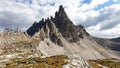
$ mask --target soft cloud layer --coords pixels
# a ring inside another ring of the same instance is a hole
[[[118,0],[99,0],[101,1],[95,0],[1,0],[0,5],[0,26],[1,30],[5,28],[9,28],[16,29],[17,27],[23,30],[25,30],[30,27],[33,23],[34,21],[38,21],[42,18],[46,18],[50,16],[54,16],[55,11],[58,10],[59,5],[63,5],[66,11],[69,16],[69,17],[73,22],[76,25],[80,24],[84,25],[86,29],[91,35],[99,37],[108,37],[106,38],[116,37],[120,36],[120,16],[120,1]]]

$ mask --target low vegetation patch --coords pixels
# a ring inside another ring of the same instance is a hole
[[[89,60],[88,62],[92,67],[97,68],[103,68],[98,65],[100,65],[105,66],[111,68],[120,68],[120,60],[118,59],[113,58],[109,59],[103,59],[93,60]]]
[[[43,58],[38,57],[23,59],[18,59],[14,58],[16,59],[11,59],[12,63],[10,63],[6,64],[6,67],[4,68],[57,68],[55,67],[59,68],[63,68],[61,67],[69,62],[65,60],[68,60],[68,57],[64,55],[60,55],[58,56],[54,56]]]
[[[89,65],[93,67],[94,68],[103,68],[97,64],[96,63],[92,61],[88,61]]]

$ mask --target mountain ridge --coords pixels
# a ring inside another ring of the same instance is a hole
[[[61,4],[58,11],[56,11],[55,16],[55,17],[54,19],[51,15],[51,19],[48,18],[44,20],[45,19],[43,19],[37,23],[34,23],[27,31],[28,34],[32,36],[36,33],[34,32],[38,32],[40,28],[41,29],[43,27],[45,28],[43,28],[45,32],[46,32],[47,27],[51,25],[48,23],[52,23],[50,22],[55,23],[52,25],[56,26],[56,27],[60,33],[61,33],[64,38],[71,42],[76,42],[80,39],[78,38],[82,38],[83,37],[82,34],[83,33],[87,35],[89,34],[87,33],[82,25],[81,26],[77,26],[77,28],[68,17],[65,11],[64,10],[63,6]],[[51,27],[48,29],[53,29]],[[45,25],[46,27],[46,28],[44,27]],[[49,35],[51,35],[50,33]]]

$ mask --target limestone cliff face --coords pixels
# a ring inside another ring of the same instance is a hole
[[[56,11],[55,16],[55,18],[51,17],[51,19],[49,19],[49,18],[44,20],[43,18],[40,22],[36,23],[36,21],[27,31],[28,34],[32,36],[37,32],[41,31],[39,30],[44,30],[44,32],[40,34],[43,34],[45,31],[45,35],[46,37],[44,38],[52,37],[54,33],[55,34],[61,34],[64,38],[70,42],[75,42],[79,41],[79,38],[83,38],[83,33],[85,35],[86,34],[87,36],[87,33],[84,29],[82,25],[80,26],[75,26],[72,22],[68,17],[62,5],[60,6],[58,11]]]

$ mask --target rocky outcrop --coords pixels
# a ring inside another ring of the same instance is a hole
[[[71,42],[74,42],[79,40],[79,36],[78,35],[77,36],[78,32],[75,25],[72,23],[72,20],[71,22],[64,10],[64,9],[62,5],[59,7],[59,11],[55,13],[55,16],[54,21],[56,26],[64,38]]]
[[[42,27],[44,23],[44,19],[43,18],[40,22],[39,20],[39,24],[38,22],[34,22],[32,26],[27,30],[28,35],[33,36],[36,32],[40,31],[38,30],[42,28],[40,27]]]
[[[33,35],[33,37],[30,37],[27,33],[16,30],[18,31],[15,31],[15,32],[9,29],[5,30],[5,31],[0,33],[0,49],[3,51],[0,53],[5,53],[3,52],[7,53],[18,52],[22,52],[27,51],[25,52],[29,51],[27,52],[31,51],[36,48],[37,45],[38,47],[39,39],[38,40],[36,36],[36,39]]]
[[[62,41],[60,38],[62,37],[61,33],[60,33],[55,25],[55,22],[54,24],[52,20],[48,18],[49,19],[47,19],[44,21],[43,22],[43,18],[39,23],[44,23],[38,27],[40,28],[36,27],[38,28],[36,30],[35,26],[38,26],[38,23],[35,23],[34,23],[32,27],[31,26],[29,30],[28,28],[28,35],[30,30],[30,33],[31,31],[32,29],[32,32],[35,28],[35,30],[36,31],[29,34],[31,35],[32,37],[33,33],[35,33],[39,34],[39,38],[41,42],[42,41],[46,38],[50,38],[53,43],[54,41],[54,43],[59,45],[62,46],[63,46]]]
[[[49,18],[44,20],[43,18],[40,22],[36,23],[36,21],[27,31],[28,34],[32,36],[37,32],[41,31],[39,30],[44,30],[44,31],[42,34],[42,36],[44,32],[46,33],[45,34],[46,38],[51,37],[51,38],[55,36],[55,35],[58,36],[61,34],[64,38],[70,42],[75,42],[79,41],[79,38],[83,38],[83,34],[86,34],[87,36],[87,32],[84,30],[83,26],[79,26],[78,28],[78,26],[76,27],[68,17],[62,5],[60,6],[58,11],[56,11],[55,16],[55,18],[51,17],[51,19],[49,19]],[[56,41],[54,40],[52,41],[56,43]],[[60,41],[60,39],[57,40]]]

